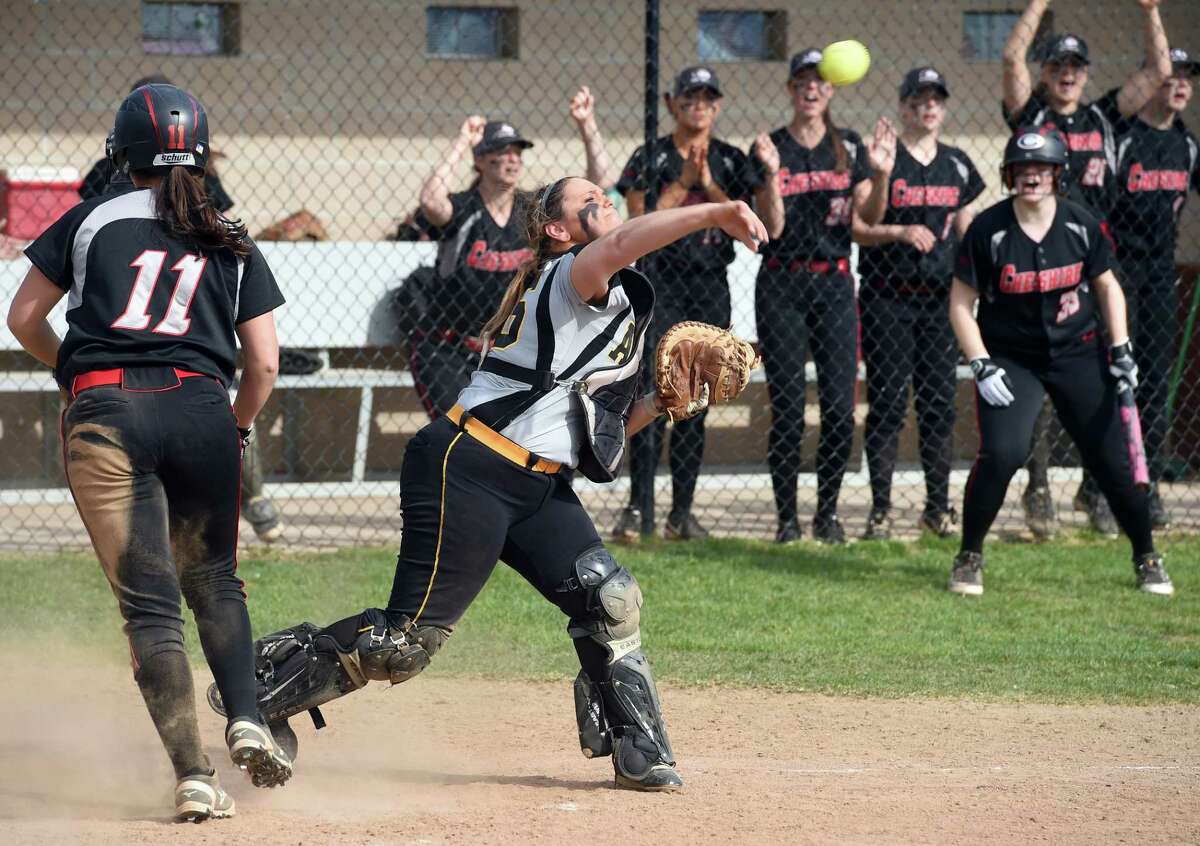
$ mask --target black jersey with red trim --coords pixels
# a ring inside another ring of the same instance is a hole
[[[1013,198],[1004,199],[978,215],[967,230],[955,261],[955,277],[979,292],[978,324],[985,344],[991,353],[1056,354],[1094,338],[1098,323],[1098,307],[1090,286],[1093,279],[1115,266],[1111,247],[1096,218],[1082,205],[1063,199],[1058,200],[1054,221],[1040,243],[1034,243],[1017,222]]]
[[[53,284],[68,293],[66,317],[68,330],[59,351],[55,375],[61,385],[68,386],[75,375],[93,370],[140,365],[167,365],[211,375],[228,386],[234,377],[236,350],[235,326],[281,306],[285,300],[257,245],[243,259],[227,249],[202,249],[171,235],[156,216],[152,190],[144,189],[82,202],[68,211],[24,251],[29,259]]]
[[[784,126],[769,134],[779,152],[780,168],[777,177],[783,202],[785,218],[784,230],[779,238],[773,239],[760,249],[765,260],[774,259],[785,262],[796,260],[817,260],[834,261],[848,257],[851,249],[850,226],[853,188],[871,176],[866,151],[858,134],[850,130],[840,129],[841,142],[847,154],[847,170],[837,171],[833,135],[827,131],[815,148],[808,148],[800,144]],[[753,162],[761,174],[761,165],[755,157]]]
[[[432,322],[441,329],[475,337],[498,308],[509,283],[520,267],[533,256],[523,233],[525,194],[517,193],[507,221],[501,227],[489,212],[478,188],[449,195],[452,209],[451,219],[441,230],[436,268],[440,286]]]
[[[655,266],[662,272],[721,270],[734,259],[733,239],[717,226],[692,233],[655,252]],[[636,149],[625,166],[617,185],[617,191],[626,197],[630,191],[646,192],[649,186],[648,167],[653,164],[656,195],[660,197],[667,186],[682,176],[684,161],[671,135],[657,138],[652,147],[652,159],[647,158],[644,145]],[[761,184],[741,150],[717,138],[710,138],[707,159],[710,173],[715,184],[732,200],[748,201],[754,189]],[[709,202],[703,189],[693,188],[688,190],[682,206]]]
[[[1116,188],[1110,223],[1120,260],[1173,262],[1181,214],[1191,189],[1200,192],[1200,142],[1178,116],[1168,129],[1156,129],[1135,116],[1115,124],[1117,133]],[[1115,90],[1103,99],[1115,103]]]
[[[1059,130],[1065,136],[1069,150],[1067,174],[1067,197],[1086,206],[1102,221],[1107,221],[1113,200],[1115,161],[1115,142],[1114,129],[1103,104],[1099,102],[1081,106],[1069,116],[1054,111],[1039,93],[1034,92],[1017,115],[1012,115],[1002,106],[1005,119],[1012,130],[1028,126],[1043,126]]]
[[[926,165],[915,159],[902,142],[898,142],[895,165],[890,177],[888,205],[882,223],[886,225],[924,225],[937,239],[932,250],[925,254],[907,243],[898,241],[860,249],[859,271],[864,283],[882,289],[904,290],[905,283],[915,283],[929,291],[948,292],[953,271],[955,238],[953,228],[955,213],[975,200],[985,189],[985,183],[970,158],[958,148],[938,143],[934,158]]]

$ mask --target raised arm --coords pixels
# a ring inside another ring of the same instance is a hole
[[[785,215],[778,176],[780,168],[780,157],[776,146],[767,132],[763,132],[756,137],[753,149],[754,156],[762,166],[763,176],[763,184],[754,191],[755,207],[758,214],[763,221],[771,238],[781,237],[785,223]]]
[[[61,341],[46,319],[49,313],[64,295],[64,291],[53,283],[37,267],[31,267],[27,273],[12,301],[7,317],[8,328],[26,351],[40,362],[50,367],[55,367]]]
[[[1158,8],[1160,0],[1136,0],[1145,13],[1145,55],[1142,67],[1132,74],[1117,93],[1117,108],[1124,117],[1132,116],[1141,109],[1172,72],[1168,41]]]
[[[768,240],[767,229],[746,203],[738,200],[719,204],[707,203],[653,212],[630,220],[584,247],[571,266],[571,282],[585,302],[602,296],[607,292],[609,279],[620,269],[690,233],[706,228],[719,227],[754,251]]]
[[[611,163],[595,118],[595,100],[587,86],[582,86],[569,103],[570,115],[577,125],[585,150],[587,166],[587,179],[607,191],[615,185],[616,181],[611,174]]]
[[[855,185],[853,189],[853,206],[852,213],[868,224],[878,224],[885,214],[888,200],[890,176],[895,163],[897,139],[894,127],[889,119],[881,117],[877,122],[872,137],[864,140],[871,172],[870,178]]]
[[[451,201],[449,183],[456,165],[482,138],[486,119],[478,115],[472,115],[465,120],[460,129],[459,135],[454,141],[442,162],[437,166],[422,186],[419,199],[421,208],[428,220],[436,226],[444,226],[450,222],[453,212]]]
[[[1032,82],[1026,61],[1027,54],[1039,27],[1043,16],[1049,4],[1049,0],[1030,0],[1029,4],[1012,30],[1002,52],[1003,70],[1003,102],[1008,115],[1016,115],[1024,108],[1032,93]]]

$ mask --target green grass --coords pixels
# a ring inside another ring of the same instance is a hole
[[[690,685],[733,685],[856,696],[965,698],[1008,701],[1144,703],[1200,703],[1200,539],[1170,539],[1164,545],[1179,594],[1170,600],[1134,591],[1127,544],[1080,536],[1053,545],[991,544],[983,598],[956,597],[943,590],[955,544],[926,540],[916,544],[860,543],[839,550],[804,544],[786,549],[758,542],[716,541],[699,544],[654,543],[616,553],[637,576],[647,596],[642,625],[646,647],[660,679]],[[89,555],[22,558],[0,555],[0,639],[34,648],[31,638],[80,644],[90,660],[124,660],[117,608],[98,567]],[[577,670],[562,615],[514,573],[501,565],[428,673],[562,680]],[[322,624],[386,600],[395,559],[391,550],[358,550],[335,554],[305,555],[274,553],[241,561],[256,633],[265,633],[305,619]],[[198,657],[193,628],[188,630],[189,645]]]

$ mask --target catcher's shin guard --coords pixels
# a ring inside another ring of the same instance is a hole
[[[340,643],[324,629],[306,623],[265,636],[254,643],[259,709],[267,724],[277,724],[304,711],[310,711],[318,729],[324,725],[319,706],[360,688],[370,680],[389,681],[394,684],[406,681],[426,667],[447,636],[444,631],[431,627],[415,627],[405,618],[400,627],[391,627],[383,611],[369,609],[360,616],[357,639],[349,646]],[[214,710],[224,714],[223,704],[214,686],[209,689],[209,701]]]
[[[564,588],[584,592],[587,616],[572,618],[568,631],[577,641],[581,657],[596,647],[603,647],[603,668],[585,668],[575,680],[574,692],[581,747],[586,757],[613,756],[617,785],[642,790],[675,790],[683,785],[674,768],[675,761],[649,663],[641,650],[639,624],[642,593],[631,573],[618,565],[605,548],[596,548],[584,554],[575,564],[576,576]]]

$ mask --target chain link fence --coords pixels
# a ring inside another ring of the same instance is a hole
[[[522,193],[565,174],[588,174],[626,208],[696,201],[712,190],[750,200],[773,169],[762,133],[772,133],[785,201],[830,188],[843,169],[796,164],[808,154],[786,130],[805,95],[787,87],[792,56],[853,37],[870,47],[873,65],[863,82],[836,90],[829,113],[851,155],[849,187],[870,171],[869,141],[881,115],[915,139],[921,117],[903,113],[898,91],[906,72],[933,67],[950,93],[939,140],[959,151],[946,181],[910,161],[874,242],[835,254],[755,256],[707,232],[652,259],[660,313],[657,327],[682,318],[725,324],[758,343],[768,361],[739,403],[712,409],[703,421],[641,436],[632,447],[628,474],[611,486],[574,483],[602,530],[771,537],[794,517],[801,527],[833,502],[849,537],[882,530],[870,511],[887,507],[893,537],[915,537],[920,521],[947,530],[977,447],[972,381],[945,322],[945,292],[960,206],[977,212],[1003,197],[998,168],[1009,129],[1001,112],[1003,46],[1022,12],[1021,3],[848,0],[833,9],[815,4],[655,2],[425,2],[348,0],[337,5],[269,0],[210,3],[88,0],[5,3],[0,138],[3,183],[0,291],[7,303],[28,267],[19,249],[83,193],[106,191],[104,144],[116,108],[135,81],[156,74],[192,91],[209,110],[217,180],[210,192],[255,234],[289,302],[277,314],[284,368],[245,468],[244,512],[260,537],[305,547],[395,543],[399,529],[396,489],[405,443],[432,415],[446,411],[478,360],[478,332],[527,252],[520,230]],[[1200,529],[1200,359],[1193,334],[1200,249],[1196,203],[1180,210],[1196,167],[1154,165],[1155,143],[1177,131],[1145,131],[1123,125],[1110,155],[1111,223],[1123,259],[1144,382],[1139,399],[1159,493],[1175,529]],[[65,489],[57,443],[58,394],[51,379],[0,329],[0,547],[19,549],[83,546],[87,542]],[[1063,31],[1088,40],[1085,103],[1121,86],[1144,62],[1147,12],[1134,0],[1055,4],[1031,37],[1030,75],[1038,83],[1037,51]],[[1038,441],[1045,495],[1034,511],[1052,506],[1062,529],[1087,523],[1073,505],[1082,478],[1077,453],[1051,414]],[[1200,52],[1200,18],[1188,3],[1166,0],[1160,11],[1172,45]],[[1013,480],[997,529],[1025,533],[1025,471]],[[703,112],[713,123],[706,153],[691,156],[679,130]],[[814,225],[849,231],[850,202],[833,191]],[[1140,237],[1181,228],[1175,256],[1141,254]],[[682,70],[700,66],[710,79],[677,87]],[[1140,202],[1153,191],[1170,191],[1175,207]],[[663,140],[639,158],[648,130]],[[921,226],[937,246],[921,253]]]

